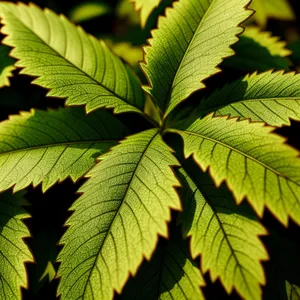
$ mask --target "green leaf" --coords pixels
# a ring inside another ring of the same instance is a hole
[[[23,193],[18,193],[12,196],[11,192],[8,192],[0,194],[0,299],[7,300],[15,300],[13,299],[21,300],[21,287],[27,287],[27,276],[24,262],[33,262],[33,258],[27,246],[23,240],[23,238],[30,236],[29,230],[22,221],[24,219],[30,217],[21,206],[21,204],[23,197]]]
[[[82,108],[64,108],[56,111],[47,111],[32,110],[29,112],[21,112],[21,115],[17,115],[11,116],[9,120],[0,123],[0,190],[2,191],[14,186],[14,191],[22,189],[32,183],[35,186],[41,183],[44,192],[57,181],[61,181],[70,176],[73,181],[77,180],[94,165],[96,157],[105,152],[121,138],[127,133],[125,126],[115,118],[104,111],[98,111],[86,116]],[[110,124],[109,127],[105,124]]]
[[[205,285],[203,277],[197,265],[190,256],[189,249],[187,241],[183,241],[179,233],[176,232],[172,233],[169,241],[161,240],[150,262],[144,262],[135,277],[130,279],[125,288],[121,296],[121,300],[150,300],[159,299],[163,300],[184,299],[196,299],[198,300],[205,299],[200,289],[200,287]]]
[[[253,17],[256,21],[261,27],[265,27],[269,18],[273,18],[281,20],[293,20],[295,19],[295,15],[290,5],[288,0],[253,0],[253,1],[250,6],[250,8],[254,9],[256,12]]]
[[[232,47],[236,53],[236,55],[224,60],[222,66],[233,68],[239,70],[244,73],[257,71],[262,72],[266,71],[272,68],[277,69],[288,69],[289,65],[289,60],[284,57],[290,55],[291,51],[285,48],[286,44],[284,41],[280,41],[280,37],[272,36],[270,32],[260,31],[260,29],[256,27],[247,27],[243,34],[240,37],[239,42]]]
[[[82,3],[76,6],[71,10],[70,15],[70,20],[73,22],[78,23],[90,20],[91,19],[105,15],[111,11],[110,6],[105,3],[89,2],[85,2],[87,3]]]
[[[131,2],[135,4],[135,9],[138,11],[140,11],[140,15],[141,25],[144,28],[148,18],[153,10],[159,5],[162,0],[131,0]]]
[[[242,22],[252,13],[245,8],[250,0],[182,0],[174,3],[174,8],[170,8],[166,10],[166,17],[160,17],[157,30],[152,31],[153,38],[149,40],[149,45],[144,48],[145,54],[145,63],[141,65],[148,78],[150,86],[144,88],[148,93],[153,96],[159,107],[166,115],[181,102],[197,90],[205,87],[204,80],[220,71],[217,67],[222,61],[223,58],[235,54],[229,46],[238,41],[237,35],[242,32],[242,28],[237,26]]]
[[[81,27],[77,27],[72,24],[63,16],[59,16],[47,9],[42,10],[33,4],[28,5],[0,2],[0,14],[4,25],[0,31],[7,36],[2,43],[14,48],[10,54],[19,60],[15,65],[24,68],[20,73],[39,77],[33,82],[50,90],[47,95],[63,98],[67,98],[66,105],[86,105],[87,112],[103,107],[114,108],[115,113],[130,111],[140,113],[144,106],[144,100],[139,81],[130,68],[111,52],[103,41],[100,41],[84,32]]]
[[[10,48],[6,46],[2,45],[0,45],[0,88],[5,87],[3,86],[8,86],[10,85],[9,78],[13,76],[12,72],[15,68],[14,66],[15,60],[9,56]]]
[[[75,211],[67,223],[70,227],[60,242],[65,245],[58,258],[61,262],[58,274],[61,278],[58,290],[62,300],[69,299],[112,299],[114,290],[120,293],[130,273],[135,274],[144,257],[149,260],[156,246],[159,235],[167,237],[168,233],[166,222],[170,220],[170,208],[181,209],[179,198],[174,188],[180,184],[172,171],[171,167],[179,164],[163,141],[157,129],[151,129],[129,137],[105,155],[100,158],[101,162],[90,171],[87,176],[91,177],[79,191],[82,195],[74,204],[71,209]]]
[[[236,117],[249,118],[253,121],[262,121],[274,126],[290,125],[290,119],[300,120],[300,75],[296,75],[292,73],[283,74],[283,71],[275,72],[269,71],[258,75],[255,73],[242,79],[225,86],[219,90],[217,90],[210,96],[201,102],[198,111],[201,111],[202,116],[214,111],[216,116],[228,115]]]
[[[300,298],[300,287],[297,286],[287,281],[286,282],[286,288],[287,292],[288,300],[299,300]]]
[[[181,217],[184,238],[191,237],[191,252],[193,259],[201,254],[201,265],[203,273],[210,271],[212,282],[219,278],[224,286],[227,293],[231,293],[234,287],[239,294],[243,299],[252,300],[261,299],[262,293],[260,285],[265,283],[265,278],[263,268],[260,261],[268,259],[268,255],[261,241],[259,240],[258,235],[265,235],[267,232],[264,228],[257,220],[255,216],[251,211],[248,206],[242,205],[237,207],[231,194],[224,185],[216,189],[213,182],[208,175],[203,173],[197,168],[184,165],[184,169],[179,169],[179,177],[183,187],[180,194],[183,202],[183,213]]]
[[[270,133],[275,129],[260,122],[251,123],[247,120],[240,121],[236,118],[220,117],[214,118],[210,115],[191,124],[184,122],[176,126],[181,130],[169,130],[177,132],[181,135],[184,141],[184,153],[186,158],[193,154],[194,159],[204,172],[208,169],[217,187],[225,180],[229,188],[232,192],[238,204],[246,197],[259,216],[262,216],[265,205],[286,226],[288,222],[288,215],[300,225],[300,162],[298,151],[284,144],[284,139],[276,134]]]

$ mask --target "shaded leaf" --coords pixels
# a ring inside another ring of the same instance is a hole
[[[170,111],[191,94],[197,90],[205,87],[203,80],[211,76],[220,71],[216,66],[221,63],[223,58],[235,54],[229,46],[238,41],[237,35],[242,32],[242,28],[237,26],[242,22],[252,13],[245,8],[250,1],[246,0],[182,0],[174,3],[174,7],[166,9],[166,17],[160,17],[158,24],[158,29],[152,31],[152,37],[149,41],[149,45],[144,48],[145,54],[145,63],[141,65],[148,78],[150,86],[145,87],[146,92],[153,96],[160,109],[167,115]]]
[[[288,1],[289,0],[253,0],[249,8],[253,8],[256,12],[253,17],[256,21],[261,27],[265,27],[269,18],[272,18],[282,20],[294,20],[295,16],[293,11]]]
[[[298,223],[300,223],[300,162],[298,151],[285,144],[283,138],[271,132],[275,129],[259,122],[251,123],[247,120],[239,121],[235,118],[219,117],[214,118],[210,115],[191,124],[184,121],[176,126],[181,130],[177,131],[182,137],[184,141],[184,153],[186,158],[193,154],[193,157],[202,170],[206,171],[208,168],[217,187],[225,180],[239,205],[245,196],[260,217],[262,216],[265,205],[283,224],[287,225],[289,216]]]
[[[141,26],[144,27],[148,18],[153,10],[159,5],[162,0],[131,0],[131,2],[135,4],[135,9],[140,12]]]
[[[10,119],[0,123],[0,190],[5,190],[13,186],[15,191],[22,189],[32,183],[35,186],[41,183],[44,192],[56,182],[64,180],[69,175],[74,182],[78,179],[94,165],[96,157],[106,151],[128,132],[124,125],[111,115],[104,111],[98,111],[86,116],[82,108],[64,108],[56,111],[47,111],[32,110],[29,112],[23,112],[19,115],[10,116]]]
[[[201,268],[204,273],[209,271],[213,282],[219,277],[227,293],[231,293],[234,287],[243,299],[249,299],[254,300],[261,299],[262,293],[260,285],[265,284],[265,280],[264,271],[260,261],[268,259],[268,255],[262,243],[257,236],[268,233],[259,222],[246,204],[237,207],[231,194],[224,185],[217,190],[208,174],[203,173],[195,166],[184,164],[182,169],[179,170],[179,177],[183,187],[180,194],[183,202],[183,212],[181,218],[184,237],[191,237],[191,253],[194,258],[201,254]]]
[[[200,287],[205,285],[203,276],[195,263],[190,256],[189,249],[187,241],[183,241],[178,233],[176,232],[171,234],[170,240],[166,241],[160,241],[150,262],[144,262],[140,269],[134,278],[131,278],[127,284],[121,296],[121,300],[141,300],[139,299],[147,300],[160,299],[164,300],[181,299],[205,299],[200,289]]]
[[[253,74],[242,79],[225,86],[219,90],[217,90],[210,96],[201,102],[198,110],[204,115],[214,111],[216,116],[224,115],[228,115],[236,117],[249,118],[253,121],[262,121],[274,126],[290,125],[290,119],[300,120],[300,75],[292,73],[283,74],[283,71],[275,72],[270,71],[260,74]]]
[[[65,245],[59,256],[61,263],[58,273],[61,279],[58,291],[62,300],[69,299],[112,299],[114,290],[120,293],[130,273],[135,274],[144,257],[149,260],[156,246],[159,235],[167,237],[168,233],[166,222],[170,220],[170,208],[180,210],[180,203],[178,195],[173,187],[180,185],[170,166],[179,164],[163,141],[157,129],[151,129],[129,137],[105,155],[100,157],[101,161],[86,175],[90,178],[79,191],[84,194],[70,208],[75,211],[67,223],[70,227],[60,242]]]
[[[4,25],[0,31],[7,36],[2,43],[15,48],[11,52],[13,57],[18,59],[16,66],[24,68],[21,73],[38,77],[33,82],[50,90],[47,95],[63,98],[67,98],[66,105],[85,105],[88,112],[101,107],[113,108],[116,113],[130,111],[141,113],[144,103],[139,81],[130,68],[111,52],[103,41],[100,41],[84,32],[81,27],[77,27],[72,24],[63,16],[59,16],[47,9],[43,11],[34,4],[26,5],[0,2],[0,14]]]
[[[260,31],[260,29],[256,27],[247,27],[244,33],[240,37],[239,42],[233,46],[236,55],[224,60],[222,66],[230,67],[239,70],[244,73],[257,71],[262,72],[266,71],[272,68],[277,69],[288,69],[289,65],[289,61],[285,57],[291,54],[291,51],[285,48],[286,44],[284,41],[280,41],[280,37],[272,36],[270,32]]]
[[[300,298],[300,287],[297,286],[287,281],[286,282],[286,287],[288,300],[299,300]]]
[[[15,68],[14,66],[15,60],[9,56],[10,48],[6,46],[2,45],[0,45],[0,88],[5,86],[9,86],[10,85],[9,78],[13,76],[12,72]]]
[[[12,196],[11,192],[8,192],[0,194],[0,299],[7,300],[21,299],[21,287],[27,287],[27,276],[24,262],[33,262],[33,257],[23,239],[24,238],[30,236],[29,230],[25,225],[22,220],[30,217],[21,206],[21,202],[23,198],[23,193],[18,193]]]

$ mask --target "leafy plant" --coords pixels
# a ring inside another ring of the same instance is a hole
[[[75,182],[83,177],[87,179],[78,191],[81,195],[71,206],[72,214],[66,223],[68,228],[60,242],[63,246],[57,260],[60,264],[58,272],[59,284],[57,292],[61,299],[112,299],[116,291],[121,299],[205,299],[203,290],[207,280],[215,281],[219,278],[227,294],[234,290],[246,300],[268,299],[268,290],[263,294],[262,286],[266,284],[266,276],[262,262],[269,259],[268,251],[260,237],[269,234],[261,220],[266,207],[286,227],[291,220],[300,225],[300,167],[299,152],[285,143],[285,139],[273,132],[275,128],[290,125],[291,119],[300,121],[300,75],[269,70],[259,74],[255,72],[212,91],[207,87],[208,79],[221,72],[219,65],[234,53],[231,46],[238,42],[243,30],[240,24],[252,15],[248,0],[180,0],[167,9],[144,49],[144,60],[140,65],[149,83],[141,86],[141,81],[129,66],[111,51],[106,44],[48,9],[43,10],[33,4],[26,5],[0,2],[0,14],[2,22],[3,44],[12,48],[10,55],[18,61],[14,65],[21,69],[20,73],[35,77],[33,83],[48,89],[47,96],[66,99],[64,108],[44,111],[36,109],[11,116],[0,124],[0,189],[3,193],[0,200],[0,299],[21,299],[20,287],[28,285],[24,263],[34,260],[25,242],[20,239],[29,235],[29,230],[19,221],[28,216],[22,207],[22,189],[41,184],[43,192],[69,177]],[[276,280],[282,299],[298,299],[299,291],[297,277],[283,272],[270,251],[273,267],[279,275]],[[282,59],[288,54],[281,43],[262,33],[257,40],[260,46],[269,50],[269,55]],[[138,1],[143,24],[158,1],[148,1]],[[126,113],[136,126],[127,126]],[[11,188],[17,193],[12,197],[7,190]],[[145,128],[139,125],[140,119],[144,119]],[[146,99],[154,109],[146,108]],[[275,57],[270,63],[278,65]],[[271,233],[275,241],[280,238]],[[210,277],[204,277],[208,270]]]

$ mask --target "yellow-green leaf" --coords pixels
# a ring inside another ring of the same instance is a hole
[[[133,2],[136,10],[141,12],[140,13],[141,26],[144,27],[148,18],[153,10],[159,5],[162,0],[131,0],[132,4]]]
[[[158,24],[158,29],[152,31],[152,38],[148,40],[149,45],[144,48],[145,54],[145,62],[141,65],[149,81],[149,85],[145,89],[155,100],[160,109],[167,115],[172,110],[180,103],[197,90],[205,87],[204,80],[220,71],[217,67],[222,61],[223,58],[233,55],[234,53],[230,46],[238,41],[237,35],[244,30],[238,25],[243,22],[251,13],[246,7],[250,0],[181,0],[174,3],[174,8],[166,8],[166,17],[160,17]]]
[[[163,142],[158,129],[151,129],[129,137],[105,155],[100,157],[100,162],[86,175],[91,178],[83,185],[79,192],[84,194],[73,204],[71,209],[75,211],[67,223],[70,227],[60,242],[65,245],[59,256],[61,263],[58,273],[61,279],[58,291],[62,300],[77,299],[112,299],[114,290],[120,293],[130,273],[135,274],[143,259],[150,259],[158,241],[158,235],[168,237],[167,222],[171,216],[170,207],[177,210],[181,208],[179,198],[174,188],[180,185],[170,166],[179,165],[168,146]]]
[[[298,285],[293,284],[288,281],[286,281],[286,287],[288,300],[299,300],[300,298],[300,287],[296,286]]]
[[[271,132],[275,129],[260,122],[251,123],[247,120],[240,121],[236,118],[220,117],[214,117],[210,115],[202,119],[198,119],[190,125],[186,120],[177,125],[180,130],[176,131],[182,136],[184,143],[185,158],[191,155],[204,172],[209,168],[210,174],[218,187],[224,180],[235,197],[238,204],[246,197],[248,201],[261,217],[266,205],[283,224],[287,225],[289,216],[300,225],[300,165],[299,152],[284,143],[284,139]]]
[[[115,113],[130,111],[143,114],[144,99],[138,78],[128,66],[123,64],[121,60],[110,51],[104,42],[97,39],[84,32],[81,27],[77,27],[71,23],[62,15],[58,16],[48,9],[42,10],[33,4],[28,5],[0,2],[0,15],[4,25],[0,31],[7,36],[2,43],[15,48],[11,52],[12,56],[18,59],[16,66],[24,69],[20,73],[39,77],[33,82],[50,90],[47,95],[63,98],[67,98],[66,105],[85,105],[88,112],[102,107],[114,108]]]
[[[12,72],[15,68],[14,66],[15,60],[9,56],[9,53],[10,51],[9,47],[2,45],[0,45],[0,88],[5,86],[9,86],[10,85],[9,78],[13,76]]]

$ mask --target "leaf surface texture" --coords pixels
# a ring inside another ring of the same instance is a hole
[[[21,300],[21,287],[27,287],[27,275],[25,267],[25,262],[33,262],[33,258],[28,247],[22,239],[31,235],[22,220],[29,217],[29,215],[21,206],[23,197],[23,193],[20,193],[13,195],[9,192],[5,192],[0,195],[0,296],[1,300]]]
[[[120,293],[130,273],[135,274],[144,257],[149,260],[156,246],[158,239],[158,234],[166,237],[168,234],[166,222],[170,220],[170,208],[181,209],[179,198],[174,187],[180,185],[170,166],[179,164],[168,147],[163,141],[157,129],[151,129],[129,137],[105,155],[100,157],[100,162],[88,174],[89,179],[78,192],[84,193],[74,204],[71,209],[75,211],[67,223],[70,227],[60,242],[65,245],[59,256],[61,263],[58,275],[62,276],[58,292],[62,294],[61,299],[112,299],[114,290]]]
[[[275,72],[270,71],[260,74],[253,74],[242,79],[225,86],[219,90],[217,90],[210,96],[202,101],[198,110],[204,113],[215,112],[215,116],[225,115],[229,114],[230,116],[246,118],[251,118],[252,121],[262,121],[274,126],[290,125],[290,119],[300,120],[300,75],[292,73],[283,74],[283,71]]]
[[[247,120],[239,121],[235,118],[221,117],[214,118],[210,115],[202,119],[197,119],[192,125],[184,121],[177,126],[182,130],[177,132],[182,136],[184,143],[184,153],[186,158],[193,154],[193,158],[204,172],[209,168],[210,173],[217,187],[225,180],[229,188],[232,192],[238,204],[246,197],[248,201],[261,217],[265,206],[286,226],[288,220],[288,216],[292,217],[296,222],[300,224],[300,162],[298,151],[285,144],[283,138],[273,133],[274,128],[266,126],[261,122],[251,123]]]
[[[129,67],[123,64],[121,60],[111,52],[103,41],[99,41],[71,23],[62,15],[58,16],[48,9],[42,10],[35,5],[16,4],[0,2],[0,12],[3,25],[1,32],[7,36],[4,40],[5,44],[14,48],[11,54],[18,59],[16,66],[24,68],[21,73],[38,77],[34,82],[43,87],[50,89],[48,96],[67,98],[66,105],[85,105],[88,112],[101,107],[113,108],[116,113],[131,111],[140,113],[144,106],[142,93],[139,81]]]
[[[63,108],[56,111],[47,111],[31,110],[31,112],[21,112],[21,115],[13,115],[7,120],[0,123],[0,190],[6,190],[14,185],[14,191],[22,189],[32,183],[35,186],[42,182],[44,191],[58,181],[61,181],[69,176],[75,181],[91,168],[95,163],[96,157],[105,152],[128,132],[126,128],[122,123],[105,111],[97,111],[87,115],[84,113],[83,108]]]
[[[154,98],[158,106],[166,115],[181,102],[186,99],[189,95],[197,90],[205,87],[203,80],[220,71],[217,67],[221,62],[224,57],[230,56],[234,53],[230,46],[239,40],[236,36],[242,32],[242,28],[237,26],[242,22],[252,13],[245,8],[250,1],[246,0],[182,0],[174,3],[174,7],[166,10],[166,17],[160,17],[158,24],[158,29],[152,32],[152,37],[149,41],[149,45],[144,48],[145,54],[145,63],[141,66],[149,80],[150,86],[145,88]]]
[[[243,299],[252,300],[260,299],[262,294],[260,285],[265,283],[265,278],[263,268],[260,261],[268,258],[267,253],[261,241],[259,240],[258,235],[266,235],[266,230],[259,223],[249,208],[245,205],[237,206],[230,192],[223,186],[219,189],[215,188],[213,183],[208,174],[203,173],[196,167],[186,167],[184,164],[184,169],[179,169],[179,177],[183,187],[181,191],[181,198],[183,202],[183,212],[181,218],[184,237],[191,237],[191,253],[194,258],[201,254],[201,268],[203,273],[209,271],[213,282],[219,277],[227,292],[231,293],[234,287]]]

